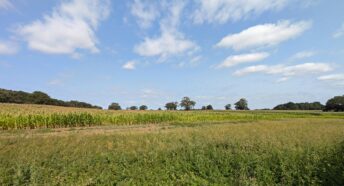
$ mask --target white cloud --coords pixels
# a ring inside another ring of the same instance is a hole
[[[12,7],[12,5],[9,0],[0,0],[0,9],[7,9]]]
[[[131,14],[137,18],[137,22],[141,28],[148,28],[151,26],[152,22],[156,20],[156,19],[159,15],[159,12],[157,11],[158,7],[152,2],[151,1],[147,2],[143,2],[142,0],[134,0],[134,1],[131,5]]]
[[[100,21],[101,21],[108,17],[110,12],[109,7],[109,0],[97,1],[99,0],[74,0],[69,2],[63,2],[61,5],[54,9],[51,15],[44,15],[43,20],[37,20],[30,24],[19,27],[18,32],[28,43],[29,48],[42,52],[52,54],[75,54],[80,49],[88,50],[94,53],[99,51],[96,45],[97,41],[95,34]]]
[[[18,48],[16,44],[9,42],[0,41],[0,55],[9,55],[17,53]]]
[[[289,21],[281,21],[275,24],[267,24],[257,25],[249,28],[239,33],[229,35],[223,38],[220,42],[215,45],[218,47],[228,48],[232,48],[235,50],[239,50],[260,47],[267,47],[277,45],[280,43],[296,37],[303,33],[303,32],[311,27],[311,22],[306,21],[302,21],[293,23]]]
[[[236,21],[250,17],[252,15],[258,15],[266,11],[278,10],[286,6],[289,0],[195,0],[196,5],[196,9],[192,16],[194,23],[200,24],[205,22],[212,23],[214,22],[219,23],[225,23],[228,21]]]
[[[344,22],[342,25],[333,35],[334,38],[338,38],[343,36],[344,34]]]
[[[161,20],[160,25],[161,35],[157,37],[152,38],[146,37],[143,42],[139,44],[134,47],[134,51],[138,54],[142,56],[151,57],[158,56],[163,59],[175,55],[179,55],[190,51],[197,50],[199,46],[192,41],[186,39],[184,35],[178,31],[177,27],[179,26],[181,14],[184,8],[185,4],[179,1],[177,2],[173,2],[170,6],[166,6],[167,8],[168,14],[165,18]]]
[[[217,68],[226,68],[241,64],[246,63],[248,63],[260,61],[266,59],[269,55],[269,53],[264,52],[262,53],[253,53],[237,55],[230,56],[225,59],[222,63],[217,66]]]
[[[316,53],[313,51],[301,51],[303,52],[299,52],[293,55],[293,56],[290,58],[294,60],[295,59],[302,59],[311,57],[315,55]]]
[[[164,32],[160,37],[156,38],[145,38],[144,42],[139,44],[140,45],[135,46],[135,52],[142,56],[154,56],[167,57],[171,55],[175,55],[178,54],[197,48],[197,45],[191,41],[185,39],[183,35],[174,33]]]
[[[130,61],[126,63],[122,66],[123,69],[130,70],[134,70],[136,68],[136,64],[138,64],[134,61]]]
[[[271,66],[263,65],[250,66],[240,70],[237,70],[234,74],[234,75],[241,76],[246,75],[252,73],[276,74],[286,77],[301,75],[308,74],[319,73],[328,72],[332,70],[331,66],[325,63],[306,63],[302,64],[289,66],[283,65],[275,65]]]
[[[344,85],[344,74],[329,74],[331,75],[326,75],[318,77],[318,80],[330,82],[335,84],[336,85]]]

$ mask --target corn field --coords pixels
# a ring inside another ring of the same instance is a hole
[[[286,118],[344,118],[344,114],[334,113],[310,112],[255,111],[170,111],[107,111],[90,109],[70,108],[36,105],[0,104],[0,129],[4,130],[15,129],[55,128],[76,127],[107,125],[128,125],[151,124],[173,123],[176,124],[201,123],[212,122],[240,122],[247,121],[270,120],[278,120]]]

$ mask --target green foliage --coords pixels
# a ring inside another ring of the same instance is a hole
[[[136,106],[133,106],[129,107],[129,110],[138,110],[138,107]]]
[[[193,109],[193,108],[196,104],[196,102],[191,100],[189,97],[184,97],[181,102],[180,105],[182,107],[186,110],[190,110]]]
[[[200,109],[205,110],[213,110],[213,109],[212,105],[208,105],[206,106],[202,106],[202,108]]]
[[[43,92],[38,91],[32,92],[34,93],[29,93],[21,91],[14,91],[10,90],[0,89],[0,103],[8,103],[29,104],[33,104],[52,105],[69,107],[88,108],[93,108],[100,109],[102,108],[98,106],[94,106],[88,103],[76,101],[70,101],[66,102],[61,100],[50,98],[50,96]]]
[[[147,110],[149,108],[145,105],[141,105],[139,108],[139,110]]]
[[[289,102],[284,104],[278,105],[272,109],[277,110],[322,110],[324,109],[324,105],[323,105],[319,102],[307,103],[309,102],[301,103],[297,103]]]
[[[108,108],[108,110],[122,110],[121,105],[120,107],[119,103],[111,103]]]
[[[248,106],[248,102],[247,101],[245,98],[241,98],[238,102],[235,103],[235,109],[238,110],[249,110]]]
[[[227,104],[226,106],[225,104],[225,110],[231,110],[231,104]]]
[[[168,110],[177,110],[178,104],[178,102],[170,102],[165,104],[165,108]]]
[[[344,112],[344,95],[342,96],[335,96],[335,97],[328,100],[324,109],[326,111],[327,111]]]
[[[55,131],[19,131],[15,133],[8,131],[0,133],[0,185],[344,185],[344,156],[343,152],[344,130],[343,120],[301,119],[294,120],[290,118],[282,121],[224,124],[209,123],[192,127],[179,127],[144,130],[147,128],[122,128],[118,129],[105,128],[106,135],[102,135],[100,128],[94,128],[89,130]]]

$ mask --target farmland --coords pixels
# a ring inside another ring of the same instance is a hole
[[[50,106],[32,105],[0,104],[0,185],[166,185],[313,185],[342,185],[344,181],[344,114],[318,111],[108,111],[93,109],[70,108]]]

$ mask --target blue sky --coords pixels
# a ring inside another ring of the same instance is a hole
[[[180,100],[187,95],[197,102],[196,107],[211,104],[216,108],[221,109],[228,103],[232,104],[243,97],[248,100],[250,108],[270,108],[278,104],[288,102],[320,101],[324,104],[327,99],[344,93],[344,1],[326,0],[194,0],[187,1],[177,0],[168,1],[138,0],[127,1],[121,0],[57,0],[53,1],[25,0],[0,0],[0,88],[29,91],[41,90],[58,99],[84,101],[106,107],[112,102],[119,102],[123,107],[145,104],[154,109],[161,107],[167,102]]]

